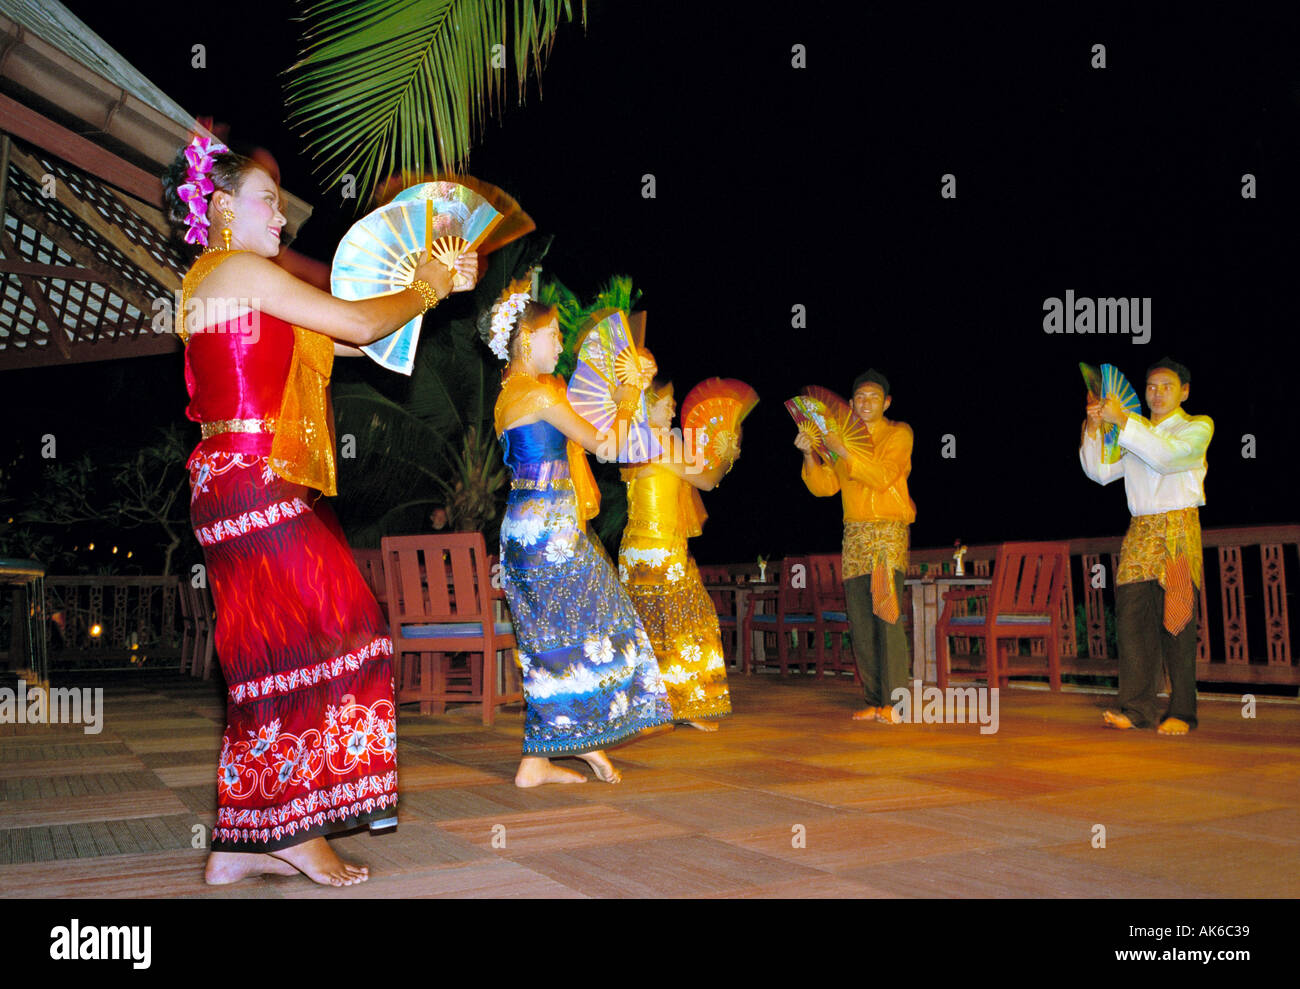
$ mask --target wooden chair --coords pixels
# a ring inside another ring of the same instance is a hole
[[[363,578],[371,590],[380,606],[386,621],[388,620],[388,596],[383,564],[383,552],[379,549],[353,548],[352,553]]]
[[[843,634],[850,630],[842,577],[842,556],[837,553],[812,555],[808,557],[816,621],[816,645],[817,677],[823,676],[826,669],[825,642],[829,634],[832,645],[832,662],[830,669],[833,674],[849,673],[858,682],[862,681],[851,649],[846,659],[843,648]]]
[[[990,587],[958,589],[947,592],[944,608],[936,629],[937,675],[939,688],[947,687],[950,674],[949,635],[983,637],[989,687],[1004,686],[1011,675],[1042,674],[1042,667],[1016,665],[1016,646],[1021,638],[1042,639],[1046,647],[1048,676],[1052,690],[1060,690],[1060,615],[1065,584],[1069,577],[1069,543],[1005,543],[999,548]]]
[[[211,679],[213,674],[214,646],[216,617],[215,608],[210,590],[205,583],[200,589],[190,586],[188,581],[182,581],[182,590],[188,587],[195,631],[195,637],[190,674],[205,679]]]
[[[517,648],[512,623],[494,616],[495,603],[505,595],[491,586],[490,566],[481,532],[387,537],[381,543],[395,659],[400,673],[397,703],[419,701],[422,713],[442,714],[448,702],[474,702],[482,704],[483,725],[493,725],[497,706],[523,702],[522,691],[512,693],[502,682],[506,671],[499,662],[499,653]],[[418,662],[408,665],[403,658],[409,653],[417,654]],[[457,662],[456,655],[465,654],[464,665]]]
[[[698,565],[702,581],[717,613],[724,653],[728,658],[728,671],[739,672],[741,668],[741,659],[739,647],[739,623],[735,605],[736,599],[736,590],[727,567],[723,565]]]
[[[806,638],[815,633],[816,623],[812,590],[808,585],[808,557],[788,557],[782,561],[777,586],[770,590],[756,590],[749,593],[743,625],[743,669],[747,674],[751,669],[754,631],[764,634],[775,634],[779,672],[785,676],[791,663],[790,648],[792,638],[795,645],[794,664],[803,667],[813,662],[813,651]],[[774,610],[761,612],[757,608],[764,603],[772,605]]]

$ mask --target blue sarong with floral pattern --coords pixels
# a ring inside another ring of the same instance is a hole
[[[542,421],[507,429],[501,437],[504,459],[514,477],[500,533],[503,584],[514,620],[527,706],[523,744],[524,755],[563,756],[601,749],[673,718],[651,643],[632,603],[605,553],[588,535],[579,514],[568,466],[564,434]]]

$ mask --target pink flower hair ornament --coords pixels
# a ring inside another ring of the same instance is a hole
[[[177,188],[177,195],[188,206],[189,212],[185,221],[188,229],[184,237],[186,243],[207,246],[209,222],[207,215],[208,198],[214,190],[214,184],[206,177],[213,167],[213,155],[229,151],[226,145],[196,135],[190,145],[185,148],[184,153],[187,163],[187,182]]]

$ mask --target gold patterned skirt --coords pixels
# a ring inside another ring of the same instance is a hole
[[[675,720],[682,721],[722,717],[732,713],[717,612],[703,585],[697,566],[688,553],[685,539],[666,539],[625,533],[619,554],[619,576],[634,603],[653,646]]]
[[[1166,587],[1166,573],[1169,561],[1180,555],[1187,557],[1193,585],[1198,588],[1202,585],[1202,542],[1198,507],[1190,507],[1157,514],[1133,516],[1122,544],[1116,583],[1121,585],[1150,580],[1158,581],[1161,587]]]

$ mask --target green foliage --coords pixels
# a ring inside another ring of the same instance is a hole
[[[287,71],[286,98],[291,125],[306,138],[307,149],[330,184],[349,173],[357,179],[357,203],[365,203],[378,179],[399,171],[412,183],[417,175],[464,168],[474,133],[482,133],[488,115],[501,110],[507,77],[505,53],[511,51],[521,102],[530,68],[539,75],[562,18],[573,21],[571,0],[374,0],[317,0],[303,3],[302,50],[298,61]],[[581,17],[586,23],[586,1],[581,1]]]
[[[584,305],[575,293],[557,279],[543,281],[539,287],[539,301],[557,307],[564,348],[555,371],[567,379],[576,367],[576,357],[582,331],[586,330],[589,316],[603,309],[618,309],[630,313],[643,294],[638,290],[634,290],[631,275],[613,275],[590,303]]]
[[[0,554],[40,560],[50,572],[74,568],[77,559],[67,543],[75,541],[74,527],[92,524],[114,530],[141,528],[154,537],[163,559],[162,574],[171,574],[173,558],[189,536],[188,479],[184,465],[188,448],[180,427],[172,426],[159,430],[155,441],[119,458],[100,463],[86,455],[74,460],[52,460],[43,466],[34,490],[23,499],[22,507],[6,512],[0,532]],[[127,567],[124,555],[98,568],[105,573]]]

